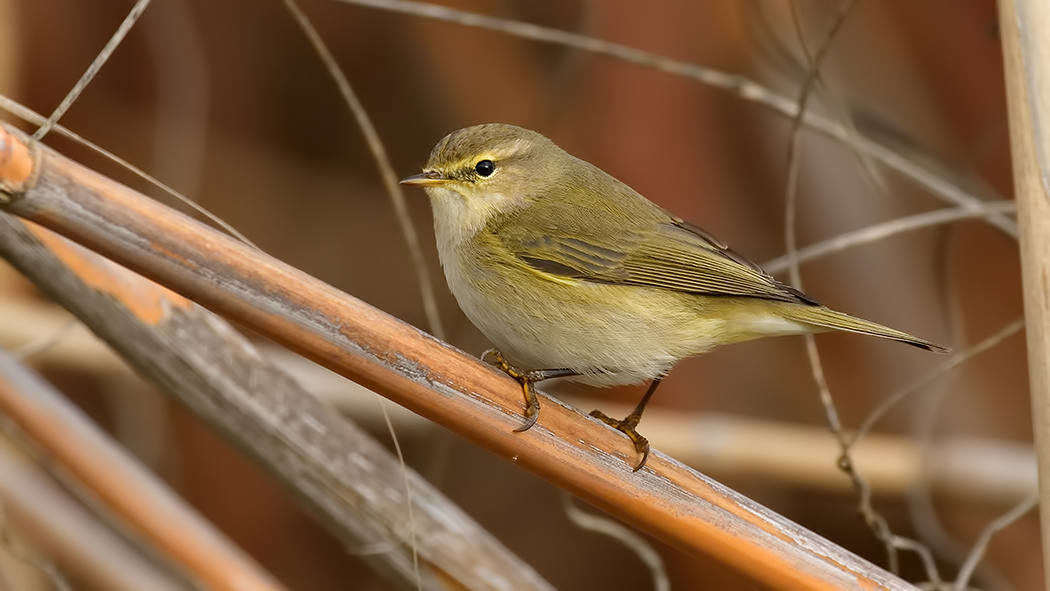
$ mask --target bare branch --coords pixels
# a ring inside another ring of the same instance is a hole
[[[891,408],[909,395],[938,379],[960,365],[980,354],[994,347],[1009,337],[1025,328],[1025,322],[1023,318],[1010,323],[989,337],[970,348],[957,352],[950,358],[920,377],[883,399],[880,403],[864,420],[852,437],[848,440],[847,447],[852,448],[874,425]]]
[[[579,528],[613,538],[634,553],[645,565],[649,569],[652,576],[654,591],[671,591],[671,586],[666,568],[660,555],[649,542],[635,531],[619,522],[607,517],[586,512],[576,506],[572,496],[566,493],[561,493],[562,503],[567,517]]]
[[[318,33],[305,14],[294,0],[283,0],[286,6],[306,36],[338,88],[341,96],[357,122],[376,163],[385,189],[390,199],[413,263],[429,330],[435,336],[440,339],[446,338],[440,317],[429,268],[426,262],[416,229],[408,210],[398,177],[395,173],[380,137],[365,109],[347,79]]]
[[[899,234],[924,228],[966,220],[1013,212],[1017,205],[1012,201],[1005,201],[987,202],[978,208],[963,207],[943,209],[900,218],[877,224],[844,234],[798,249],[796,258],[798,263],[809,262],[859,246],[876,242]],[[772,274],[782,273],[788,269],[790,259],[785,255],[763,264],[762,268]]]
[[[871,488],[866,478],[858,471],[827,381],[813,334],[804,335],[808,360],[830,430],[841,450],[837,465],[850,479],[859,498],[858,509],[871,531],[886,549],[889,571],[899,573],[899,550],[908,550],[916,553],[922,561],[929,580],[939,584],[940,578],[932,553],[921,543],[893,533],[887,521],[871,504]],[[807,113],[806,108],[811,89],[818,79],[820,66],[838,32],[856,4],[856,0],[844,0],[840,4],[834,19],[809,65],[800,93],[797,113],[793,119],[787,155],[788,167],[785,202],[785,249],[791,285],[802,288],[796,241],[797,183],[799,163],[798,149],[802,122]]]
[[[953,586],[953,591],[965,591],[968,587],[969,582],[980,561],[983,557],[993,536],[1018,520],[1029,511],[1038,506],[1039,500],[1038,491],[1034,491],[1031,495],[1021,501],[1007,512],[990,523],[982,532],[962,567]]]
[[[213,223],[218,227],[245,243],[257,247],[248,238],[233,227],[194,201],[188,198],[135,165],[59,124],[55,123],[51,129],[58,134],[84,146],[122,167],[131,173],[166,193]],[[43,116],[6,96],[0,95],[0,109],[4,110],[27,122],[42,126],[47,122]]]

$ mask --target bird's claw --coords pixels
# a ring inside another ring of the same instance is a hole
[[[514,432],[524,432],[534,426],[538,420],[540,405],[533,383],[535,379],[530,372],[523,371],[509,363],[498,349],[493,348],[485,351],[482,356],[482,360],[496,367],[517,381],[522,385],[525,401],[525,421],[524,426],[514,429]]]
[[[637,472],[644,467],[650,455],[651,447],[647,439],[637,432],[636,428],[640,420],[640,414],[633,413],[624,419],[620,420],[609,417],[597,409],[589,414],[593,417],[623,433],[634,443],[637,452],[642,455],[641,461],[633,468],[633,472]]]

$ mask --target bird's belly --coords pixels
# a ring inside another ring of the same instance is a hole
[[[511,363],[523,369],[572,369],[583,374],[574,380],[599,386],[636,383],[663,375],[680,359],[706,351],[721,342],[724,320],[703,314],[701,299],[691,295],[653,288],[595,283],[570,279],[549,279],[526,268],[516,269],[487,277],[475,272],[469,278],[446,266],[446,274],[452,291],[467,317],[483,332]]]

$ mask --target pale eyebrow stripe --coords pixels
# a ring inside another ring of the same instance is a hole
[[[531,142],[524,139],[515,139],[514,141],[499,149],[490,152],[492,159],[496,160],[511,157],[531,146]]]

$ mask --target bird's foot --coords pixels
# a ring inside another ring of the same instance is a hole
[[[634,467],[633,471],[636,472],[642,469],[649,458],[651,447],[647,439],[636,431],[636,427],[640,421],[641,413],[633,413],[621,420],[610,418],[599,410],[595,410],[590,413],[590,416],[594,417],[617,430],[623,433],[634,443],[636,450],[642,457],[641,461]]]
[[[537,372],[526,372],[510,364],[498,349],[488,349],[482,356],[482,360],[498,368],[520,383],[523,389],[525,400],[525,422],[523,426],[516,428],[513,432],[524,432],[531,428],[538,420],[540,404],[533,383],[538,380],[532,374]]]
[[[525,371],[510,364],[498,349],[488,349],[482,356],[482,360],[497,367],[522,384],[525,398],[525,425],[513,431],[522,432],[528,430],[537,422],[540,406],[534,384],[540,381],[556,378],[561,378],[579,375],[577,371],[570,369],[544,369]]]

